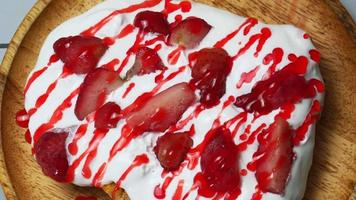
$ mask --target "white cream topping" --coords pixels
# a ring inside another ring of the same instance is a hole
[[[262,79],[269,66],[263,65],[263,58],[275,48],[282,48],[284,52],[283,61],[276,67],[280,69],[290,63],[287,57],[291,52],[298,56],[305,55],[309,61],[306,79],[314,78],[322,80],[317,64],[310,59],[309,51],[315,48],[310,40],[303,38],[304,31],[289,25],[267,25],[260,22],[252,27],[250,32],[246,35],[241,31],[223,47],[233,57],[248,41],[251,36],[260,32],[263,27],[268,27],[273,35],[268,39],[256,59],[255,54],[257,42],[234,62],[233,68],[227,79],[226,93],[221,99],[220,105],[208,110],[204,110],[200,115],[185,126],[182,130],[187,130],[195,123],[194,145],[200,144],[220,112],[223,103],[230,96],[236,97],[250,92],[255,83]],[[149,164],[133,169],[122,184],[124,188],[132,200],[155,199],[153,191],[156,185],[162,184],[164,180],[161,176],[162,168],[152,150],[156,140],[162,133],[147,133],[135,139],[112,159],[102,180],[103,184],[117,182],[123,173],[132,163],[136,156],[145,153],[149,159]],[[168,65],[168,56],[176,47],[168,46],[161,42],[163,47],[158,52],[164,63],[169,69],[165,72],[165,76],[188,64],[188,54],[206,47],[211,47],[217,42],[239,27],[246,19],[218,9],[192,2],[192,7],[189,13],[183,13],[180,9],[169,15],[168,21],[173,23],[175,15],[180,14],[185,18],[189,16],[195,16],[204,19],[213,27],[209,33],[195,49],[184,51],[176,65]],[[41,50],[34,72],[46,66],[50,57],[54,52],[52,46],[55,41],[60,38],[79,34],[115,10],[123,8],[143,1],[141,0],[107,0],[81,15],[67,21],[56,28],[48,37]],[[313,124],[309,129],[305,139],[299,146],[293,147],[296,156],[284,196],[269,193],[265,193],[262,199],[269,200],[297,200],[302,199],[306,185],[307,177],[312,161],[315,128]],[[48,122],[54,111],[73,90],[80,86],[84,79],[84,75],[72,75],[60,80],[56,87],[47,100],[30,119],[29,128],[32,136],[40,125]],[[109,95],[107,102],[114,101],[123,109],[130,104],[143,93],[151,91],[156,85],[154,78],[159,72],[146,75],[134,77]],[[107,161],[111,148],[121,135],[121,129],[126,122],[122,119],[116,128],[110,130],[99,145],[97,155],[90,165],[93,174],[90,179],[84,178],[82,174],[82,168],[86,159],[83,159],[76,171],[74,183],[81,186],[91,185],[94,175],[102,164]],[[49,85],[59,77],[63,68],[63,63],[59,61],[50,66],[31,86],[25,96],[25,107],[27,111],[34,107],[37,99],[46,92]],[[118,39],[108,50],[100,62],[98,66],[105,64],[116,58],[122,62],[126,56],[127,50],[132,46],[138,30],[135,31],[122,39]],[[134,12],[117,16],[100,30],[95,36],[102,38],[115,36],[128,24],[133,22],[135,15],[145,8]],[[76,98],[74,98],[71,107],[65,110],[62,119],[54,125],[54,129],[71,127],[67,145],[72,141],[77,128],[86,121],[78,121],[74,113]],[[167,189],[165,199],[171,199],[176,189],[179,180],[184,179],[183,196],[191,188],[195,174],[201,170],[199,165],[192,171],[186,168],[173,181]],[[293,128],[297,128],[302,124],[308,113],[314,99],[305,99],[296,105],[296,109],[288,121]],[[251,199],[257,183],[254,173],[249,171],[246,176],[241,176],[241,195],[237,198],[242,200]],[[85,136],[78,141],[78,152],[75,156],[68,154],[68,159],[70,164],[86,150],[95,130],[94,123],[90,123]],[[240,156],[240,168],[245,169],[253,154],[258,149],[258,143],[256,139]],[[259,65],[260,69],[255,78],[238,89],[235,87],[242,73],[250,71]],[[180,82],[189,82],[191,75],[190,67],[163,86],[160,91]],[[269,114],[259,118],[252,124],[251,133],[264,122],[267,126],[274,122],[274,117],[280,110],[276,110]],[[222,123],[244,111],[231,105],[220,114]],[[241,143],[239,136],[243,133],[245,126],[251,123],[253,116],[249,115],[245,124],[239,129],[235,142]],[[134,81],[135,86],[126,98],[122,97],[128,85]],[[164,0],[158,5],[148,9],[155,11],[162,11],[164,7]],[[136,57],[132,56],[121,75],[123,76],[133,63]],[[194,109],[195,104],[184,113],[182,119],[189,115]],[[187,199],[195,199],[198,193],[193,190]],[[318,94],[315,98],[322,103],[323,94]],[[145,40],[155,36],[148,35]]]

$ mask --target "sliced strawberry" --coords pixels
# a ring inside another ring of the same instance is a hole
[[[41,137],[38,141],[34,146],[34,150],[36,155],[36,159],[38,163],[41,167],[44,174],[59,182],[65,182],[68,168],[67,153],[66,155],[65,143],[68,133],[61,133],[47,132],[41,136]]]
[[[159,34],[168,35],[169,33],[169,24],[167,20],[167,18],[164,14],[160,12],[148,11],[143,11],[139,13],[138,13],[135,18],[134,23],[135,26],[146,32],[159,33]]]
[[[201,92],[201,97],[200,102],[208,107],[211,107],[217,104],[222,96],[225,94],[226,88],[226,78],[229,73],[231,69],[231,58],[225,50],[221,48],[205,48],[196,53],[192,56],[190,56],[194,58],[191,60],[192,70],[192,80],[196,86]]]
[[[223,193],[235,190],[239,186],[240,182],[239,170],[238,161],[238,153],[230,131],[226,128],[222,126],[214,130],[205,147],[202,153],[200,162],[203,176],[208,187],[216,192],[221,192]]]
[[[193,140],[189,137],[189,132],[177,133],[171,133],[169,132],[159,138],[155,147],[154,146],[154,151],[159,161],[163,168],[170,171],[176,170],[180,165],[186,157],[187,154],[193,144]]]
[[[220,48],[205,48],[193,54],[191,62],[192,68],[192,77],[195,79],[200,79],[204,77],[207,73],[212,72],[219,72],[224,74],[228,74],[230,72],[231,68],[231,59],[229,55],[224,49]]]
[[[176,26],[172,29],[171,33],[168,39],[168,44],[173,44],[180,45],[186,48],[193,48],[197,46],[209,32],[212,27],[212,26],[202,19],[194,17],[190,17],[182,21]]]
[[[107,103],[97,110],[96,114],[95,115],[95,128],[106,129],[115,128],[118,122],[122,117],[121,112],[121,108],[117,104],[113,102],[108,102],[110,103]]]
[[[65,64],[65,66],[69,69],[74,73],[79,74],[83,74],[87,73],[96,67],[100,59],[104,54],[108,48],[108,46],[101,39],[96,37],[78,36],[69,36],[71,37],[61,38],[54,43],[53,47],[56,54]]]
[[[166,67],[163,64],[161,59],[155,50],[152,49],[147,47],[142,47],[138,49],[135,62],[132,68],[128,71],[126,75],[126,79],[129,79],[135,75],[142,75],[151,73],[156,71],[157,70],[162,70]]]
[[[166,130],[169,126],[175,124],[181,117],[181,116],[186,110],[195,100],[195,96],[194,92],[187,83],[179,83],[167,89],[152,97],[145,103],[141,106],[130,113],[127,117],[127,122],[130,127],[135,129],[139,131],[158,131],[162,132]]]
[[[280,107],[285,104],[290,103],[296,103],[307,97],[313,96],[314,88],[310,87],[308,83],[303,76],[298,75],[288,71],[288,68],[285,68],[272,75],[269,79],[258,82],[253,88],[251,92],[247,94],[237,97],[235,105],[244,109],[249,112],[256,112],[260,114],[267,114],[272,111]]]
[[[77,102],[75,108],[75,113],[78,119],[82,120],[89,114],[93,112],[103,105],[104,101],[105,101],[106,95],[110,94],[111,92],[121,86],[124,82],[117,73],[103,68],[97,68],[89,73],[85,78],[83,83],[81,87]]]
[[[260,144],[258,150],[255,155],[256,157],[260,157],[256,163],[256,177],[260,189],[265,192],[269,192],[279,194],[283,194],[286,186],[292,165],[294,156],[293,151],[292,135],[290,127],[287,121],[280,117],[277,118],[275,123],[272,127],[267,137],[261,139]]]

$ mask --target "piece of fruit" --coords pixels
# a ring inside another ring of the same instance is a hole
[[[59,182],[65,182],[68,168],[67,153],[66,155],[65,143],[68,133],[63,132],[61,133],[48,132],[43,134],[39,140],[34,146],[34,150],[38,164],[40,165],[44,174]]]
[[[166,169],[167,170],[172,171],[177,169],[186,157],[187,154],[193,144],[193,140],[189,137],[189,132],[176,133],[172,133],[168,132],[159,138],[155,147],[154,146],[154,151],[162,167]]]
[[[211,131],[214,131],[208,141],[202,153],[200,162],[202,170],[202,174],[208,187],[214,191],[223,193],[235,190],[239,186],[240,182],[239,170],[238,161],[238,153],[236,149],[236,146],[229,130],[223,126]]]
[[[135,62],[131,69],[127,72],[126,77],[126,79],[129,79],[135,75],[142,75],[151,73],[156,71],[157,70],[163,70],[165,67],[161,59],[155,50],[152,49],[147,47],[142,47],[138,49],[136,56]]]
[[[53,47],[56,54],[64,63],[66,68],[67,68],[72,72],[78,74],[84,74],[89,72],[96,67],[99,61],[109,47],[104,43],[102,39],[96,37],[80,36],[69,36],[71,37],[61,38],[54,43]]]
[[[212,26],[202,19],[194,17],[190,17],[182,21],[173,28],[170,35],[168,39],[168,43],[170,44],[174,44],[182,46],[189,49],[192,48],[196,47],[205,37],[209,32],[212,27]]]
[[[120,77],[118,73],[102,68],[97,68],[89,73],[85,78],[80,90],[80,92],[76,104],[75,109],[75,113],[78,119],[82,120],[89,114],[95,111],[103,105],[105,101],[107,95],[111,93],[114,90],[121,86],[124,82]]]
[[[288,123],[285,119],[278,117],[276,120],[267,136],[262,138],[260,142],[259,147],[257,151],[253,157],[259,157],[256,163],[256,178],[260,189],[265,192],[269,192],[279,194],[283,194],[289,177],[293,161],[294,153],[293,154],[292,132]]]
[[[191,62],[192,68],[192,77],[195,79],[200,79],[204,77],[207,73],[212,72],[219,72],[224,74],[228,74],[230,72],[231,68],[231,59],[229,55],[224,49],[220,48],[205,48],[193,54]]]
[[[137,131],[157,131],[161,132],[165,131],[168,127],[176,123],[180,119],[182,115],[186,110],[195,100],[195,96],[194,92],[187,83],[179,83],[167,89],[152,97],[143,104],[136,109],[131,112],[127,117],[127,122],[129,126]]]
[[[303,76],[298,75],[283,69],[274,74],[268,79],[259,82],[255,85],[250,93],[237,97],[236,100],[235,105],[242,108],[248,112],[256,112],[260,114],[267,114],[272,111],[280,107],[285,104],[290,103],[296,103],[307,97],[312,96],[315,91],[314,87],[309,87],[308,83]]]
[[[98,109],[95,115],[95,128],[106,129],[115,128],[118,122],[122,117],[121,112],[121,108],[117,104],[113,102],[108,102],[110,103],[107,103]]]
[[[229,73],[231,69],[231,58],[225,50],[221,48],[205,48],[195,53],[191,61],[192,69],[192,80],[196,86],[201,92],[201,97],[200,102],[208,107],[212,107],[219,103],[220,98],[225,94],[226,88],[226,78]]]
[[[138,13],[135,18],[134,23],[135,26],[146,32],[159,33],[159,34],[168,35],[170,30],[169,25],[167,18],[164,14],[160,12],[148,11],[141,11],[143,12]]]

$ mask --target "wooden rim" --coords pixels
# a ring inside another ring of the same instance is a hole
[[[3,93],[7,78],[9,72],[14,58],[21,43],[23,39],[34,22],[41,13],[48,5],[52,0],[38,0],[35,4],[30,10],[25,17],[19,26],[11,40],[9,45],[4,56],[0,69],[0,112],[1,110]],[[4,159],[4,155],[2,145],[2,135],[0,130],[0,182],[5,195],[8,200],[17,199],[16,194],[14,190],[12,185],[11,180],[8,174],[6,164]],[[1,128],[1,121],[0,126]]]
[[[49,4],[52,0],[38,0],[28,13],[24,19],[15,33],[9,45],[1,64],[0,71],[0,112],[1,110],[3,93],[7,78],[14,58],[23,39],[26,35],[28,31],[31,27],[33,23],[42,12]],[[2,145],[2,134],[0,137],[0,182],[3,188],[5,194],[8,200],[17,199],[16,194],[7,171]],[[345,8],[341,4],[341,3],[328,0],[324,0],[334,11],[343,22],[351,37],[355,43],[356,35],[356,25],[353,21],[350,15],[346,12]],[[349,198],[349,200],[356,200],[356,186],[353,192]],[[1,127],[1,121],[0,123],[0,129]],[[339,13],[342,12],[342,14]]]

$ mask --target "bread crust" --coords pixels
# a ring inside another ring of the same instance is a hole
[[[116,184],[112,183],[107,185],[106,185],[102,188],[104,192],[105,192],[114,200],[130,200],[129,196],[127,194],[124,190],[125,189],[120,188],[119,190],[115,191]]]

